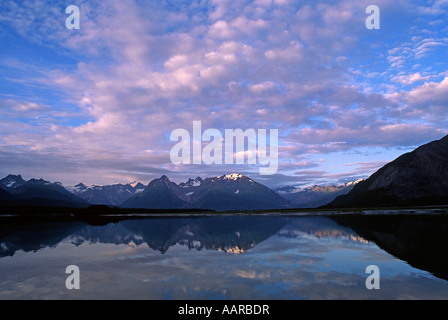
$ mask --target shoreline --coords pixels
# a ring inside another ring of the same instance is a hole
[[[218,212],[207,210],[190,210],[168,209],[160,210],[132,209],[112,208],[101,206],[94,206],[87,208],[62,208],[14,207],[0,208],[0,222],[10,219],[14,219],[21,218],[39,221],[41,219],[45,220],[62,218],[71,220],[90,219],[113,220],[156,218],[183,218],[206,217],[239,217],[250,216],[287,217],[338,216],[374,216],[378,215],[382,216],[405,215],[419,216],[420,215],[428,216],[432,215],[443,216],[448,216],[448,206],[403,207],[369,208],[361,208],[321,209],[317,208],[313,209],[288,209],[276,210],[236,211]]]

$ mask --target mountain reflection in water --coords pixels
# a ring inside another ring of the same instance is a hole
[[[22,250],[26,252],[35,251],[47,247],[54,247],[63,240],[69,238],[74,245],[78,246],[86,242],[91,243],[127,244],[138,245],[146,243],[150,248],[163,254],[167,252],[169,248],[178,244],[184,245],[191,249],[198,249],[217,250],[227,252],[241,253],[253,247],[258,243],[270,237],[275,234],[291,220],[289,218],[277,217],[220,217],[178,218],[148,218],[140,220],[125,220],[115,223],[110,223],[103,226],[96,226],[81,222],[69,222],[37,223],[29,224],[25,222],[1,224],[0,229],[0,257],[11,256],[18,250]]]
[[[95,222],[68,220],[45,222],[27,221],[22,218],[0,218],[0,264],[14,272],[14,258],[19,265],[47,257],[50,251],[38,257],[46,249],[51,250],[51,259],[59,259],[61,264],[73,263],[72,258],[83,259],[97,258],[92,266],[109,266],[113,256],[106,252],[99,251],[103,256],[93,253],[101,249],[100,245],[112,246],[124,263],[128,249],[139,248],[132,256],[136,259],[145,259],[150,256],[153,261],[153,272],[162,272],[158,261],[172,259],[173,268],[178,268],[186,263],[193,265],[207,261],[207,269],[222,268],[222,277],[227,278],[227,268],[241,266],[235,272],[236,276],[249,279],[260,277],[271,277],[278,272],[278,283],[269,290],[297,281],[304,281],[313,275],[317,294],[326,295],[320,291],[321,279],[319,273],[325,278],[337,273],[353,284],[352,274],[361,275],[360,287],[362,291],[365,264],[373,260],[386,261],[381,249],[392,255],[384,266],[393,278],[415,269],[405,266],[404,261],[414,268],[429,272],[439,278],[448,280],[448,252],[445,248],[448,238],[448,215],[405,215],[383,216],[379,215],[285,216],[242,216],[203,216],[193,217],[95,218]],[[170,272],[170,277],[182,276],[176,270],[164,266],[163,272]],[[215,265],[213,260],[220,251],[229,258],[221,257]],[[137,273],[141,272],[137,264],[129,264],[129,268],[136,268]],[[188,249],[189,255],[181,253],[180,248]],[[8,283],[14,281],[5,274],[4,278]],[[448,294],[448,286],[442,285],[441,289]],[[283,288],[278,297],[287,297]],[[276,294],[261,290],[256,294]],[[348,290],[347,294],[359,295],[359,293]],[[112,272],[121,272],[115,266]],[[0,297],[3,286],[0,280]],[[80,248],[75,253],[71,248]],[[13,277],[20,277],[15,271]],[[303,292],[313,293],[302,288]],[[329,282],[329,289],[334,285]]]
[[[439,214],[434,215],[370,215],[348,216],[335,216],[331,218],[339,224],[350,228],[359,235],[373,242],[381,248],[399,259],[406,261],[413,267],[428,271],[440,278],[448,280],[448,216]]]

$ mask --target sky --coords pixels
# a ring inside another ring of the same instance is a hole
[[[440,139],[448,134],[448,0],[418,1],[401,0],[335,1],[261,0],[216,0],[170,1],[138,0],[102,1],[1,0],[0,8],[0,175],[21,174],[24,179],[40,178],[70,186],[80,183],[101,185],[137,181],[146,183],[165,174],[175,183],[199,176],[203,178],[238,172],[268,186],[294,185],[301,187],[319,184],[343,183],[367,177],[385,164],[425,143]],[[228,129],[279,130],[279,166],[276,175],[260,175],[259,165],[173,164],[169,154],[175,143],[170,140],[170,134],[179,127],[192,133],[193,121],[201,121],[203,129],[216,129],[223,133]],[[66,9],[70,4],[79,7],[80,29],[68,29]],[[380,29],[368,29],[365,24],[370,15],[365,9],[374,4],[380,9]]]

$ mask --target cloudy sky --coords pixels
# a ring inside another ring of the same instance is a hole
[[[89,1],[1,0],[0,8],[0,175],[21,174],[26,179],[36,177],[71,185],[81,182],[88,184],[124,183],[138,180],[145,183],[164,174],[177,182],[196,176],[207,177],[240,171],[269,186],[290,184],[307,185],[345,182],[368,176],[386,163],[424,143],[441,138],[448,133],[448,1],[371,0],[367,1],[227,0],[160,1],[152,0]],[[279,129],[279,170],[275,176],[260,176],[256,165],[173,165],[170,160],[171,132],[180,127],[192,132],[193,121],[202,121],[202,129]],[[368,30],[365,26],[367,5],[376,4],[381,11],[381,30]],[[65,9],[70,4],[80,8],[80,30],[67,30]]]

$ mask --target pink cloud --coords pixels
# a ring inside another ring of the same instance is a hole
[[[313,162],[299,158],[305,153],[326,153],[364,146],[412,145],[431,138],[438,138],[445,132],[432,120],[420,123],[430,106],[438,118],[445,114],[448,97],[448,77],[440,82],[427,82],[436,78],[419,71],[392,76],[397,83],[413,85],[426,82],[408,91],[382,92],[368,89],[367,85],[353,81],[350,63],[346,57],[352,48],[363,40],[357,24],[363,25],[363,3],[348,1],[302,4],[287,0],[231,1],[213,0],[208,12],[197,2],[188,3],[182,11],[173,11],[157,3],[146,9],[133,0],[82,3],[84,16],[80,32],[69,36],[63,29],[51,34],[62,50],[68,50],[81,61],[71,68],[55,67],[46,74],[45,84],[65,93],[68,101],[77,104],[79,115],[88,121],[68,127],[59,124],[55,113],[48,113],[44,125],[28,132],[13,129],[16,119],[6,124],[2,140],[6,144],[26,147],[43,153],[58,150],[56,156],[72,158],[91,163],[97,160],[104,164],[114,158],[127,159],[134,165],[149,163],[173,170],[167,158],[145,150],[168,151],[171,147],[166,135],[176,128],[190,128],[193,120],[202,120],[205,126],[225,128],[279,128],[283,131],[281,151],[298,166],[311,166]],[[15,101],[15,109],[28,114],[44,114],[46,105],[37,101]],[[398,67],[404,65],[407,58],[405,46],[388,51],[388,62]],[[416,41],[413,52],[422,53],[438,44]],[[24,36],[31,27],[8,16],[3,18],[14,22]],[[51,24],[56,18],[45,11],[45,32],[53,31]],[[27,3],[23,10],[17,9],[21,16],[32,12]],[[45,40],[44,33],[29,36]],[[379,1],[387,8],[389,2]]]

